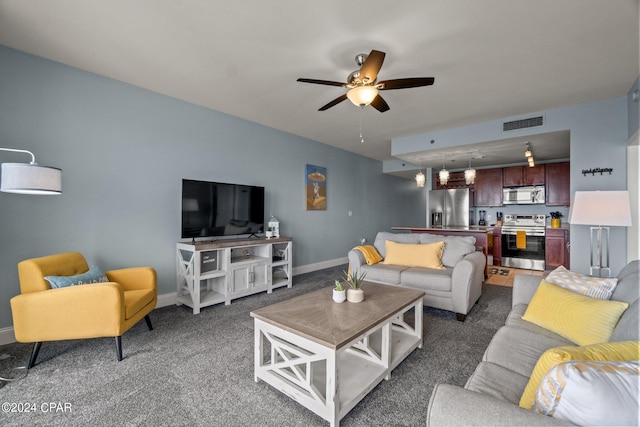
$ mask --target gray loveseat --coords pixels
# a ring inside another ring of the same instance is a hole
[[[483,253],[475,247],[475,238],[471,236],[445,236],[429,234],[416,234],[379,232],[374,242],[374,246],[383,258],[386,256],[385,243],[388,240],[398,243],[413,244],[425,244],[444,241],[445,245],[442,257],[442,262],[445,268],[439,269],[393,265],[382,262],[367,266],[364,255],[358,250],[351,250],[348,255],[351,271],[367,272],[365,280],[385,284],[400,286],[417,289],[425,292],[423,299],[424,305],[455,312],[458,320],[463,321],[469,311],[477,301],[481,294],[486,264],[486,259]]]
[[[483,359],[464,387],[444,384],[436,384],[430,400],[427,418],[427,426],[497,426],[572,425],[566,421],[537,413],[519,407],[519,401],[540,356],[550,348],[576,345],[561,336],[521,319],[540,282],[541,277],[522,275],[517,275],[514,280],[512,308],[505,325],[497,331],[485,352]],[[610,300],[627,302],[629,306],[619,320],[609,342],[640,340],[639,323],[639,305],[640,261],[636,260],[626,265],[617,277],[619,281]]]

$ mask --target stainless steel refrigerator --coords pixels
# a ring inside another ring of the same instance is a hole
[[[429,227],[467,227],[473,224],[473,215],[471,211],[472,203],[471,195],[469,189],[450,189],[446,190],[433,190],[429,191]]]

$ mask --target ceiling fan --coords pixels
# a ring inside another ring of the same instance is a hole
[[[345,87],[351,90],[321,107],[318,111],[324,111],[348,99],[355,105],[362,107],[367,105],[371,105],[380,112],[388,111],[390,108],[386,101],[378,94],[378,90],[386,90],[412,88],[433,85],[435,80],[433,77],[422,77],[404,78],[380,81],[377,81],[377,76],[382,66],[385,57],[385,53],[377,50],[373,50],[368,54],[359,54],[354,58],[360,69],[353,72],[348,76],[346,83],[323,80],[303,78],[298,78],[297,81],[301,82],[333,86]]]

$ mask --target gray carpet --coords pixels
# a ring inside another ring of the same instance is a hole
[[[54,425],[77,426],[89,425],[254,426],[324,426],[328,423],[263,382],[255,383],[253,379],[253,322],[248,313],[254,309],[332,284],[346,267],[342,266],[296,276],[292,289],[279,289],[270,295],[263,293],[236,300],[229,306],[219,305],[203,309],[199,315],[193,315],[188,307],[164,307],[151,313],[154,330],[149,332],[144,322],[140,322],[123,336],[124,360],[117,363],[113,338],[44,343],[36,365],[22,380],[0,384],[0,402],[31,403],[28,408],[36,411],[17,413],[0,411],[0,425]],[[424,426],[429,398],[435,383],[464,384],[479,362],[493,334],[504,322],[510,308],[511,289],[492,285],[484,285],[483,295],[464,323],[457,322],[453,313],[429,308],[424,309],[424,346],[415,351],[394,370],[390,381],[383,381],[341,421],[342,426]],[[11,367],[26,364],[32,346],[17,343],[0,347],[0,354],[11,354],[16,358],[0,361],[0,376],[19,375]],[[61,404],[51,408],[50,403]]]

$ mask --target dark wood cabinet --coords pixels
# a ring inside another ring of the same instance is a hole
[[[562,162],[558,163],[546,164],[546,206],[569,206],[571,201],[570,198],[570,162]]]
[[[569,242],[569,231],[565,229],[561,229],[547,228],[546,230],[545,241],[545,270],[552,270],[561,265],[568,269],[570,268],[569,251],[570,247]]]
[[[464,175],[464,171],[459,171],[457,172],[450,172],[448,181],[446,185],[441,185],[439,181],[438,173],[434,173],[432,181],[432,188],[435,190],[445,189],[468,188],[473,188],[473,185],[467,185],[465,179]]]
[[[501,232],[501,227],[497,227],[493,229],[493,266],[501,266],[501,253],[502,249]]]
[[[503,206],[503,185],[502,168],[497,168],[495,169],[480,169],[476,171],[476,177],[474,187],[474,205],[477,207]]]
[[[545,165],[537,165],[532,167],[526,166],[516,166],[503,168],[503,187],[512,187],[534,185],[545,185]]]

